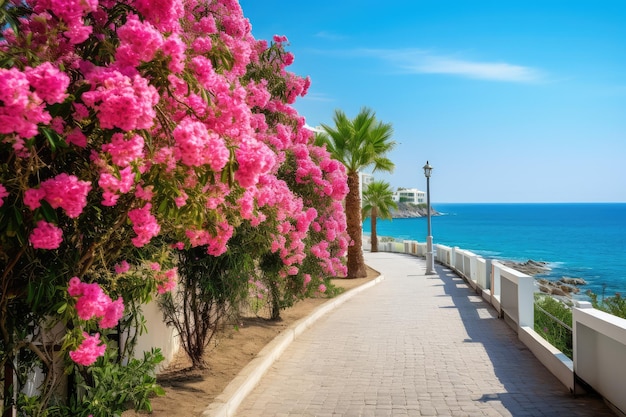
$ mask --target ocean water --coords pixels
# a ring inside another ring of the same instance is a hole
[[[563,276],[584,278],[588,284],[582,290],[589,289],[599,294],[613,295],[616,291],[626,295],[626,204],[622,203],[562,204],[433,204],[433,208],[443,215],[432,217],[433,243],[454,246],[471,251],[486,258],[506,260],[523,261],[530,259],[548,262],[551,270],[541,275],[551,279],[557,279]],[[378,235],[424,242],[427,232],[427,218],[407,219],[377,220]],[[365,219],[363,226],[364,233],[370,233],[370,219]]]

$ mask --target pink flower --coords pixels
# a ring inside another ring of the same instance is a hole
[[[178,197],[177,197],[174,199],[176,206],[180,208],[181,207],[185,205],[188,198],[188,196],[185,192],[181,190],[180,193],[182,194]]]
[[[126,23],[117,30],[120,42],[116,52],[116,59],[118,64],[122,66],[129,66],[134,67],[138,65],[142,62],[147,62],[153,59],[157,51],[163,43],[163,36],[155,27],[148,22],[141,22],[136,15],[129,15]]]
[[[325,285],[324,284],[320,284],[318,288],[318,291],[321,293],[325,293],[327,289]]]
[[[219,171],[224,168],[229,159],[230,153],[223,140],[216,133],[209,133],[205,125],[188,117],[181,121],[174,131],[173,135],[176,142],[176,148],[180,153],[182,163],[188,166],[196,166],[209,165],[213,171]]]
[[[153,24],[156,28],[162,32],[176,32],[179,27],[179,21],[184,15],[184,9],[183,2],[179,0],[136,0],[134,4],[136,8],[146,20]]]
[[[133,224],[133,229],[137,235],[136,237],[132,238],[132,243],[137,247],[141,247],[148,243],[153,237],[158,235],[160,231],[160,227],[155,218],[150,212],[152,205],[148,202],[144,207],[131,210],[128,215],[128,216]]]
[[[84,339],[80,346],[75,350],[70,352],[69,354],[72,360],[79,365],[88,366],[92,365],[97,359],[99,357],[103,355],[106,349],[106,344],[101,344],[99,332],[92,336],[85,332],[83,332]]]
[[[67,96],[66,91],[69,85],[70,81],[69,77],[49,62],[45,62],[36,68],[26,68],[25,72],[29,82],[39,97],[46,102],[50,104],[59,103],[63,102]]]
[[[106,144],[102,145],[102,150],[109,153],[111,156],[113,164],[123,167],[127,167],[131,162],[143,156],[144,146],[144,141],[142,137],[136,134],[127,140],[125,140],[124,135],[120,133],[117,133],[112,136],[111,142]]]
[[[82,284],[79,278],[78,277],[74,277],[70,279],[68,287],[68,292],[70,296],[77,296],[82,295]]]
[[[103,200],[101,204],[107,206],[113,206],[116,204],[120,194],[128,193],[131,189],[134,183],[135,176],[130,166],[128,166],[119,172],[120,179],[106,171],[101,173],[98,184],[103,190]]]
[[[90,284],[86,283],[81,283],[79,289],[73,291],[74,294],[78,294],[79,297],[76,303],[76,308],[78,316],[83,320],[89,320],[95,317],[103,317],[106,309],[111,300],[102,290],[98,284],[94,283]]]
[[[124,310],[124,306],[122,297],[120,297],[115,301],[111,302],[106,305],[103,315],[99,322],[100,328],[111,328],[115,327],[123,316]]]
[[[189,229],[185,233],[190,242],[191,246],[194,247],[205,245],[208,243],[210,237],[208,231],[202,230]]]
[[[57,249],[62,241],[62,230],[59,228],[41,219],[37,224],[36,228],[34,229],[29,238],[30,242],[35,249]]]
[[[173,34],[166,39],[162,46],[162,50],[165,55],[169,56],[170,60],[168,67],[169,70],[176,74],[181,72],[184,70],[185,62],[185,57],[186,45],[182,39],[177,34]]]
[[[86,79],[92,86],[92,90],[83,94],[82,98],[85,105],[96,110],[101,127],[107,129],[119,128],[126,131],[138,129],[147,129],[152,127],[156,114],[155,107],[159,100],[159,95],[155,87],[149,84],[148,80],[137,75],[131,77],[124,75],[120,72],[111,68],[97,68],[86,75]]]
[[[28,139],[34,136],[38,133],[37,125],[40,123],[49,123],[52,119],[49,113],[45,109],[42,99],[35,93],[30,91],[30,84],[25,73],[16,68],[6,69],[0,68],[0,102],[4,104],[0,108],[0,134],[17,134],[20,138]],[[22,147],[22,142],[18,142],[15,146]]]
[[[8,196],[9,196],[9,194],[6,189],[1,183],[0,185],[0,206],[1,208],[4,203],[4,198]]]
[[[273,41],[276,43],[281,43],[288,42],[288,40],[286,36],[282,35],[274,35],[273,37]]]
[[[198,31],[198,32],[207,34],[208,35],[212,34],[217,33],[217,26],[214,17],[210,14],[201,18],[194,26],[194,30]]]
[[[177,272],[177,268],[173,268],[159,275],[160,282],[157,287],[158,294],[163,294],[172,290],[176,287],[176,285],[178,278]]]
[[[69,144],[73,144],[79,147],[84,148],[87,146],[87,138],[80,129],[76,128],[66,136],[66,140]]]
[[[115,265],[114,268],[116,274],[121,274],[126,272],[130,270],[130,266],[126,260],[125,260]]]
[[[255,185],[258,181],[260,176],[269,172],[274,166],[276,162],[275,154],[264,144],[254,140],[250,139],[243,142],[236,151],[236,158],[239,166],[235,174],[235,179],[245,188]]]
[[[73,277],[70,281],[68,287],[68,294],[73,297],[78,297],[76,304],[76,310],[79,318],[83,320],[89,320],[93,318],[100,318],[99,325],[103,328],[110,328],[115,327],[123,315],[124,306],[122,297],[118,297],[117,301],[112,301],[110,297],[104,293],[101,287],[96,283],[87,283],[81,282],[79,278]]]
[[[81,120],[85,119],[90,116],[89,115],[89,111],[86,106],[81,103],[75,103],[77,102],[73,103],[74,111],[74,118],[77,120]]]
[[[145,188],[140,185],[137,185],[135,191],[135,197],[147,201],[151,201],[154,195],[153,190],[153,186],[151,185]]]
[[[304,280],[303,282],[305,287],[312,279],[312,278],[310,274],[304,274],[304,276],[303,274]]]
[[[87,203],[87,195],[91,189],[91,182],[81,181],[75,176],[62,173],[55,177],[47,180],[41,183],[41,188],[45,193],[45,200],[50,204],[52,208],[63,208],[69,218],[77,218],[82,212]]]
[[[239,208],[240,214],[243,219],[251,219],[253,215],[254,203],[254,194],[250,191],[246,191],[241,198],[237,201]]]

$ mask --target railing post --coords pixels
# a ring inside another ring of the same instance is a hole
[[[522,327],[526,326],[534,329],[534,278],[530,276],[523,276],[518,278],[518,317],[519,321],[518,326]]]
[[[501,287],[500,268],[494,263],[492,263],[492,289],[493,287],[492,295],[495,297],[500,297],[501,293]]]
[[[477,260],[478,256],[476,255],[471,255],[469,258],[469,267],[470,265],[469,272],[469,279],[474,282],[477,282]]]
[[[456,264],[456,250],[459,248],[457,247],[453,247],[451,248],[450,259],[450,267],[454,268]]]
[[[491,290],[492,286],[491,287],[492,269],[492,260],[490,259],[486,259],[485,262],[485,289]]]

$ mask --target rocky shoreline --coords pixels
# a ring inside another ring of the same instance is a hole
[[[391,209],[392,218],[412,218],[427,217],[427,209],[426,205],[417,205],[409,203],[398,203],[398,210]],[[441,214],[431,207],[431,216],[437,216]]]
[[[580,287],[588,283],[582,278],[562,277],[557,280],[549,280],[545,278],[536,279],[537,286],[540,291],[547,294],[555,296],[571,298],[574,294],[578,294],[581,289]],[[533,276],[549,271],[548,263],[540,261],[529,260],[525,262],[504,261],[500,262],[506,266],[528,275]]]

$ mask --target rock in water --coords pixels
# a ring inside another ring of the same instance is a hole
[[[559,281],[564,283],[566,284],[578,286],[582,285],[586,285],[588,283],[582,278],[581,278],[562,277]]]
[[[505,262],[501,262],[506,266],[528,275],[532,276],[549,270],[551,269],[547,266],[547,262],[529,260],[525,262],[503,261]]]

